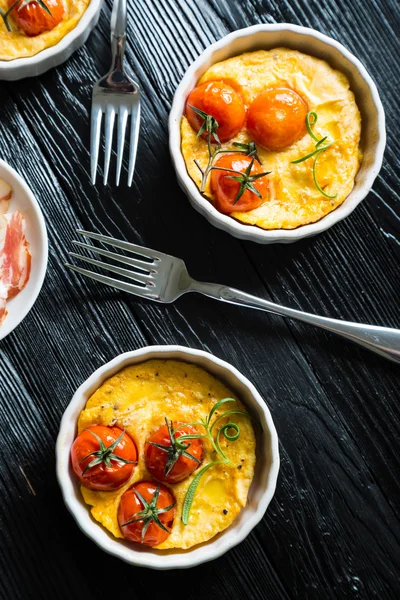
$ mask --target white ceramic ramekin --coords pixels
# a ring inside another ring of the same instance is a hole
[[[66,61],[75,51],[85,43],[90,33],[97,24],[100,14],[103,0],[92,0],[75,27],[69,32],[56,44],[43,50],[32,57],[20,58],[8,61],[0,61],[0,80],[17,80],[42,74],[51,68],[55,67]]]
[[[7,302],[7,309],[8,313],[0,328],[0,340],[6,337],[26,316],[34,304],[41,289],[46,272],[48,257],[48,243],[46,227],[42,212],[31,190],[22,178],[15,170],[2,160],[0,160],[0,179],[4,179],[11,185],[13,192],[8,212],[10,213],[16,210],[20,210],[25,218],[26,226],[25,235],[28,242],[31,255],[31,271],[29,280],[23,290],[16,296]]]
[[[317,234],[327,229],[350,214],[369,192],[381,167],[386,140],[384,111],[375,84],[360,61],[338,42],[312,29],[288,24],[262,24],[233,32],[207,48],[187,70],[175,94],[169,119],[170,145],[170,152],[180,186],[187,195],[193,207],[215,226],[228,232],[236,237],[264,244],[279,242],[288,243]],[[185,105],[186,98],[201,76],[212,64],[242,53],[259,49],[271,49],[277,47],[288,47],[327,61],[331,66],[347,75],[362,117],[362,130],[361,145],[364,155],[361,167],[356,177],[354,188],[343,204],[316,223],[305,225],[292,230],[263,230],[255,226],[243,224],[228,216],[219,213],[208,200],[201,195],[193,180],[189,177],[181,151],[180,124]]]
[[[77,390],[62,419],[56,446],[57,476],[66,505],[74,517],[82,531],[107,552],[131,564],[158,569],[186,568],[195,566],[218,557],[242,541],[262,518],[274,494],[279,468],[278,438],[271,415],[264,401],[253,385],[236,368],[208,353],[179,346],[151,346],[120,355],[93,373],[91,377]],[[200,366],[224,382],[235,391],[249,410],[259,422],[257,438],[257,459],[254,479],[250,489],[248,503],[231,526],[208,542],[187,550],[171,550],[161,551],[132,544],[124,540],[116,539],[90,517],[88,506],[84,503],[70,463],[70,449],[76,435],[76,425],[79,414],[89,398],[105,380],[129,365],[139,363],[150,359],[177,359]]]

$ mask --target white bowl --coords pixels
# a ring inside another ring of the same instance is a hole
[[[80,47],[85,43],[90,33],[97,24],[100,14],[102,6],[102,0],[92,0],[75,27],[69,32],[56,44],[41,51],[32,57],[20,58],[8,61],[0,61],[0,80],[17,80],[42,74],[48,70],[59,65],[64,62]]]
[[[47,266],[48,254],[48,244],[46,227],[42,212],[31,190],[18,173],[4,161],[0,159],[0,179],[4,179],[12,186],[13,192],[8,212],[21,210],[26,222],[26,237],[31,255],[31,271],[29,280],[24,288],[18,295],[7,302],[7,309],[8,313],[0,327],[0,340],[6,337],[25,317],[34,304],[43,284]]]
[[[151,346],[120,355],[93,373],[91,377],[77,390],[62,419],[56,446],[57,476],[66,505],[74,517],[82,531],[107,552],[131,564],[159,569],[188,568],[216,558],[242,541],[262,518],[274,494],[279,468],[278,438],[270,413],[264,401],[255,388],[236,368],[206,352],[177,346]],[[70,463],[70,449],[76,435],[76,426],[79,414],[89,398],[105,380],[129,365],[139,363],[150,359],[177,359],[200,366],[224,382],[235,391],[254,416],[259,420],[261,427],[257,439],[257,458],[255,474],[249,493],[248,503],[231,526],[210,541],[188,550],[166,550],[162,551],[135,545],[123,540],[114,538],[100,525],[91,518],[88,507],[84,502]]]
[[[317,234],[327,229],[350,214],[369,192],[381,167],[386,140],[384,111],[375,84],[360,61],[338,42],[312,29],[288,24],[262,24],[233,32],[207,48],[187,70],[175,94],[169,119],[170,151],[179,184],[187,195],[193,207],[215,226],[228,232],[236,237],[264,244],[279,242],[288,243]],[[196,185],[188,174],[181,151],[180,123],[185,106],[186,98],[204,72],[215,63],[240,54],[258,49],[271,49],[278,47],[288,47],[327,61],[331,66],[347,75],[362,117],[361,147],[364,153],[362,164],[355,180],[355,187],[342,205],[315,223],[301,226],[292,230],[263,230],[255,226],[242,224],[234,219],[217,211],[211,203],[201,195]]]

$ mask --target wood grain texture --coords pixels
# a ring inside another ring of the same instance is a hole
[[[143,94],[143,114],[134,187],[91,186],[89,176],[89,115],[92,82],[107,71],[110,59],[109,38],[110,1],[88,43],[63,66],[35,79],[1,84],[1,157],[23,174],[39,200],[47,222],[50,244],[49,269],[41,295],[24,322],[0,346],[0,469],[2,550],[0,554],[1,600],[108,598],[154,599],[156,586],[169,598],[181,592],[189,600],[213,597],[220,599],[396,599],[400,597],[400,459],[399,367],[344,341],[301,324],[187,295],[171,307],[147,303],[77,277],[63,268],[78,226],[148,245],[184,258],[194,277],[228,284],[289,305],[337,317],[400,327],[399,307],[400,213],[398,185],[398,153],[399,9],[396,0],[269,0],[129,0],[127,67],[138,76]],[[210,351],[235,365],[254,382],[271,409],[279,433],[282,464],[275,496],[262,522],[241,545],[213,563],[182,572],[153,572],[128,566],[106,555],[82,535],[64,507],[54,474],[54,445],[61,416],[74,391],[97,367],[121,352],[153,343],[177,343]],[[232,30],[257,23],[285,21],[313,27],[339,40],[360,58],[378,84],[387,117],[388,143],[383,168],[372,192],[350,217],[319,237],[287,246],[263,247],[237,240],[215,229],[193,210],[175,182],[167,149],[167,119],[173,93],[187,67],[206,46]]]

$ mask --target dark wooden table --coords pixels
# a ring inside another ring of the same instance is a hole
[[[40,297],[24,322],[0,345],[1,507],[0,599],[132,599],[154,600],[161,585],[164,597],[194,599],[385,598],[399,598],[400,422],[399,367],[344,341],[307,326],[197,297],[186,296],[170,307],[152,304],[78,278],[63,268],[77,226],[97,230],[183,257],[195,277],[231,285],[291,306],[343,318],[400,327],[399,302],[400,217],[398,140],[399,12],[396,0],[233,0],[129,0],[128,65],[137,75],[143,91],[143,115],[138,159],[133,188],[92,186],[89,180],[89,112],[92,83],[109,68],[109,1],[89,42],[63,66],[40,77],[13,83],[1,83],[1,157],[15,167],[31,185],[45,214],[50,242],[48,274]],[[270,407],[280,437],[281,467],[276,494],[260,526],[238,547],[216,561],[188,571],[153,572],[129,566],[103,553],[81,533],[63,504],[55,476],[54,446],[60,419],[75,389],[98,367],[120,353],[154,343],[174,343],[205,349],[231,362],[253,381]],[[360,58],[377,82],[387,116],[388,143],[384,165],[372,192],[348,219],[318,237],[291,245],[262,246],[241,242],[212,227],[192,209],[176,183],[167,148],[167,119],[174,91],[188,65],[208,45],[232,30],[261,22],[286,22],[311,26],[339,40]]]

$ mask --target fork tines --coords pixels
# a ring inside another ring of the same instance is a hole
[[[95,87],[92,99],[91,122],[91,140],[90,144],[91,158],[91,181],[95,185],[98,162],[100,143],[102,118],[104,112],[105,118],[104,132],[105,136],[104,171],[104,186],[108,180],[114,130],[115,118],[118,117],[117,150],[116,185],[119,186],[128,117],[131,115],[129,160],[128,169],[128,186],[131,186],[134,172],[139,134],[140,120],[140,92],[138,88],[132,93],[122,94],[113,93],[108,90],[103,90]]]
[[[110,237],[77,229],[77,233],[86,237],[129,252],[135,256],[127,256],[123,254],[113,252],[79,241],[73,240],[74,245],[130,267],[130,269],[122,268],[110,263],[103,262],[85,255],[69,251],[69,255],[82,261],[128,279],[135,283],[130,283],[123,281],[67,263],[64,265],[76,272],[102,283],[138,296],[142,296],[156,299],[156,280],[158,269],[158,264],[164,254],[121,240],[116,240]]]

